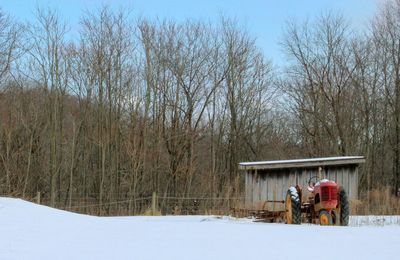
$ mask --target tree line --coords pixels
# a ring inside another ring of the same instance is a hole
[[[280,45],[288,60],[285,66],[277,67],[257,45],[254,37],[234,20],[221,17],[218,22],[135,19],[126,11],[112,11],[108,6],[82,14],[76,34],[71,34],[68,25],[56,11],[46,8],[37,8],[35,21],[30,23],[18,21],[2,11],[0,15],[0,189],[1,194],[32,198],[40,191],[50,206],[71,207],[80,198],[101,204],[127,199],[127,213],[138,213],[137,199],[150,196],[154,192],[165,197],[205,197],[223,198],[240,197],[243,193],[243,177],[238,170],[239,161],[344,155],[365,155],[367,160],[361,171],[360,180],[362,191],[389,186],[395,195],[400,185],[400,0],[386,2],[363,31],[356,31],[347,19],[338,13],[327,12],[307,22],[287,22]],[[98,214],[110,214],[111,208],[103,207]]]

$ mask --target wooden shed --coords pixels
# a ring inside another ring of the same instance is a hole
[[[291,186],[300,185],[303,190],[303,196],[309,196],[307,189],[308,181],[311,177],[320,175],[324,178],[336,181],[342,187],[346,190],[350,200],[358,199],[358,185],[359,181],[358,168],[360,164],[365,162],[365,158],[361,156],[345,156],[343,157],[333,157],[289,160],[265,161],[239,163],[239,169],[245,171],[245,200],[246,208],[272,210],[283,210],[283,204],[279,203],[266,203],[266,201],[284,201],[287,190]]]

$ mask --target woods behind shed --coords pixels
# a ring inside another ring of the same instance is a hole
[[[265,203],[265,201],[283,201],[289,187],[297,184],[302,187],[304,196],[308,196],[307,186],[308,180],[313,176],[317,176],[321,170],[321,177],[335,181],[340,186],[346,190],[350,200],[358,199],[358,166],[366,160],[361,156],[345,156],[343,157],[333,157],[291,160],[265,161],[253,162],[243,162],[239,164],[239,169],[245,171],[245,180],[246,208],[274,210],[283,210],[283,205],[280,203]]]

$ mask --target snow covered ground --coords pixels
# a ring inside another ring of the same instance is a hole
[[[228,217],[196,216],[142,217],[95,217],[75,214],[53,209],[16,199],[0,198],[0,258],[5,260],[24,259],[52,260],[63,259],[101,260],[106,259],[135,259],[139,260],[154,259],[166,260],[193,259],[242,259],[311,259],[317,256],[321,259],[400,259],[400,232],[399,217],[369,217],[368,222],[365,217],[352,217],[351,223],[358,227],[324,227],[313,225],[292,225],[256,223],[246,219],[236,219]],[[375,226],[374,220],[385,218]],[[386,219],[391,219],[387,223],[392,225],[385,225]]]

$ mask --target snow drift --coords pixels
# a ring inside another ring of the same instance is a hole
[[[136,259],[140,260],[153,259],[219,259],[310,259],[314,254],[323,255],[323,259],[399,259],[400,225],[383,226],[337,227],[324,227],[313,225],[292,225],[257,223],[244,219],[237,220],[229,217],[195,216],[141,217],[96,217],[76,214],[41,206],[18,199],[0,198],[0,218],[1,228],[0,259],[36,259],[45,260],[68,259],[96,260],[107,259]]]

